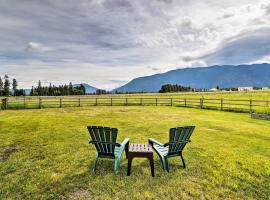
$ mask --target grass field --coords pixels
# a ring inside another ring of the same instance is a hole
[[[39,97],[11,97],[9,98],[8,109],[15,109],[52,108],[67,107],[96,106],[96,105],[111,106],[130,105],[128,106],[141,105],[166,105],[188,107],[196,107],[208,109],[213,109],[242,112],[250,112],[250,111],[258,113],[270,113],[270,91],[253,91],[249,92],[204,92],[168,93],[164,94],[156,93],[126,94],[91,95],[80,96],[46,97],[47,96]]]
[[[234,92],[189,92],[169,93],[150,93],[130,94],[119,94],[107,95],[103,95],[101,96],[108,97],[116,97],[114,96],[121,97],[135,97],[137,98],[144,97],[163,98],[161,97],[167,98],[165,97],[174,98],[203,98],[201,97],[208,98],[216,98],[241,99],[247,99],[266,100],[270,100],[270,90],[266,90],[264,91],[260,90],[256,91],[257,90],[253,91]],[[99,97],[99,95],[90,95],[93,97]]]
[[[249,114],[175,107],[155,106],[140,107],[130,106],[116,106],[114,107],[100,107],[58,108],[35,110],[16,110],[0,111],[0,199],[139,199],[270,199],[270,121],[251,119]],[[134,158],[131,177],[126,177],[127,163],[123,156],[120,173],[113,175],[113,161],[104,159],[99,161],[96,173],[92,172],[90,168],[95,155],[95,148],[88,144],[89,136],[86,127],[88,125],[101,125],[119,128],[118,142],[122,141],[125,137],[129,137],[132,143],[146,143],[150,136],[165,143],[168,138],[168,128],[185,125],[196,125],[196,129],[191,139],[192,143],[188,144],[183,153],[186,160],[187,168],[183,170],[180,158],[171,158],[170,162],[171,172],[167,174],[163,172],[158,156],[154,154],[156,178],[152,178],[147,160]]]
[[[270,100],[270,89],[264,91],[260,90],[248,91],[238,92],[234,91],[230,92],[221,92],[223,91],[217,92],[189,92],[169,93],[149,93],[129,94],[114,94],[94,95],[89,95],[86,97],[91,98],[97,98],[103,97],[108,98],[113,97],[117,97],[122,98],[120,97],[127,98],[141,98],[141,97],[145,98],[149,97],[154,98],[167,98],[165,97],[172,98],[203,98],[201,97],[208,98],[218,98],[239,99],[247,99],[266,100]],[[3,98],[5,97],[0,97],[0,99]],[[73,97],[77,97],[79,96],[75,96]],[[81,96],[84,97],[86,96]]]

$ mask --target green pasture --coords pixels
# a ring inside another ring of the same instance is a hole
[[[213,110],[198,109],[166,106],[95,106],[90,107],[75,107],[0,111],[0,199],[156,199],[266,199],[270,198],[270,121],[251,119],[249,114],[245,113],[222,112]],[[113,173],[113,160],[100,159],[95,173],[90,170],[96,152],[94,146],[88,145],[89,137],[86,125],[101,125],[119,128],[118,142],[121,142],[126,137],[130,138],[130,143],[145,143],[151,137],[165,143],[168,139],[168,130],[172,127],[188,125],[195,125],[196,128],[191,138],[192,142],[188,144],[183,153],[187,166],[186,170],[182,169],[181,159],[177,157],[170,160],[170,173],[164,173],[158,156],[154,155],[156,177],[151,178],[148,160],[141,158],[133,159],[132,173],[130,177],[126,177],[127,161],[123,155],[120,172],[116,174]]]
[[[109,95],[111,94],[105,95],[101,95],[104,97],[116,97],[114,96],[121,97],[127,97],[138,98],[143,97],[143,98],[147,97],[154,98],[216,98],[221,99],[221,98],[247,100],[251,99],[262,100],[270,100],[270,90],[266,90],[264,91],[260,90],[256,91],[257,90],[253,91],[234,92],[236,91],[229,92],[221,92],[223,91],[217,92],[189,92],[169,93],[150,93],[130,94],[115,94]],[[90,95],[93,97],[100,97],[100,95]]]
[[[253,91],[251,92],[202,92],[200,93],[196,92],[188,93],[190,92],[182,93],[168,93],[164,94],[156,93],[126,94],[91,95],[82,96],[44,97],[13,97],[9,98],[9,109],[45,108],[74,107],[97,106],[95,105],[108,106],[124,106],[128,105],[135,106],[142,105],[146,106],[153,105],[160,105],[190,107],[196,107],[208,109],[213,109],[242,112],[250,112],[250,110],[257,113],[270,113],[270,91]],[[203,98],[203,104],[199,103]],[[252,100],[252,106],[250,106],[250,100]]]

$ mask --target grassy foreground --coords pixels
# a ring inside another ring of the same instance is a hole
[[[138,199],[270,199],[270,122],[266,121],[251,119],[248,114],[230,113],[210,110],[170,107],[125,107],[92,107],[53,109],[35,110],[18,110],[0,111],[0,199]],[[162,171],[161,164],[156,154],[154,155],[156,178],[151,178],[148,160],[138,158],[133,160],[132,173],[130,177],[126,177],[127,163],[123,156],[120,171],[117,175],[113,174],[113,161],[104,159],[99,160],[96,173],[92,172],[90,168],[95,155],[95,150],[93,146],[88,145],[89,138],[86,125],[99,125],[110,126],[119,128],[119,142],[128,136],[135,143],[146,143],[148,138],[152,137],[165,143],[168,138],[168,128],[185,125],[196,125],[195,132],[183,153],[188,167],[183,171],[180,157],[169,160],[171,171],[168,175]]]

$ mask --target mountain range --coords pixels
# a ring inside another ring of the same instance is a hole
[[[189,86],[195,88],[203,88],[207,89],[214,88],[218,86],[221,88],[233,87],[248,86],[252,86],[261,87],[270,86],[270,64],[263,63],[265,64],[239,65],[228,65],[204,67],[192,68],[187,68],[172,70],[165,73],[156,74],[154,75],[136,78],[124,85],[120,87],[113,90],[113,91],[124,92],[155,92],[159,91],[162,85],[167,84],[176,84],[184,86]]]
[[[98,90],[98,88],[97,88],[85,83],[82,83],[83,87],[84,85],[87,94],[93,93],[97,92],[95,91]],[[81,84],[75,84],[72,86],[77,87],[81,85]]]
[[[209,89],[218,87],[222,88],[239,87],[243,86],[264,87],[270,87],[270,64],[264,63],[263,64],[241,65],[217,65],[208,67],[186,68],[178,69],[169,71],[164,73],[156,74],[149,76],[140,77],[132,80],[126,84],[111,91],[116,92],[158,92],[163,84],[176,84],[184,86],[189,86],[193,88],[202,88]],[[86,93],[95,93],[98,88],[97,88],[85,83],[82,83],[86,89]],[[29,94],[31,90],[25,88],[26,94]],[[79,84],[74,84],[74,87],[81,85]]]

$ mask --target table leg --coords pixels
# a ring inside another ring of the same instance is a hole
[[[128,163],[127,176],[130,176],[131,170],[132,160],[133,158],[132,157],[128,157]]]
[[[126,159],[128,158],[129,144],[129,142],[128,142],[125,147],[125,151]]]
[[[150,165],[151,169],[151,173],[152,177],[156,176],[154,174],[154,166],[153,155],[149,157]]]

